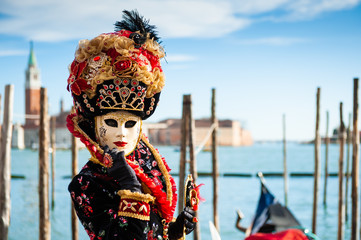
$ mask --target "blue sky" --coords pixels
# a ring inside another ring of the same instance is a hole
[[[215,1],[211,0],[187,1],[153,0],[127,1],[119,0],[90,1],[8,0],[0,0],[0,92],[3,96],[4,86],[10,83],[15,85],[15,98],[14,121],[23,122],[25,73],[29,51],[29,41],[33,40],[36,57],[41,73],[42,85],[48,89],[51,115],[58,113],[60,99],[64,100],[66,109],[71,108],[71,98],[66,89],[66,82],[68,75],[68,65],[72,62],[77,44],[80,39],[90,39],[101,33],[113,31],[113,24],[120,19],[122,10],[136,9],[158,27],[158,31],[167,53],[167,62],[163,61],[163,68],[166,75],[166,85],[162,93],[160,104],[155,114],[147,121],[151,122],[181,116],[182,94],[192,94],[194,117],[199,118],[210,116],[211,87],[217,88],[217,114],[220,119],[233,119],[241,121],[244,127],[251,131],[255,140],[273,140],[282,139],[282,115],[286,114],[287,138],[291,140],[309,140],[314,139],[316,107],[316,95],[317,87],[321,87],[321,120],[320,133],[324,135],[326,126],[326,111],[330,112],[330,128],[338,127],[339,123],[339,103],[344,102],[344,118],[347,125],[349,116],[352,111],[353,78],[361,76],[361,7],[360,0],[237,0]]]

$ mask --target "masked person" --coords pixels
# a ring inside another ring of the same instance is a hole
[[[91,40],[81,40],[70,68],[70,75],[68,79],[68,90],[72,93],[75,111],[67,117],[67,125],[70,132],[84,143],[91,155],[90,160],[72,180],[68,187],[76,212],[90,239],[132,239],[140,240],[183,239],[184,232],[188,235],[194,228],[196,223],[195,212],[187,206],[177,218],[173,217],[177,201],[176,186],[166,162],[142,133],[142,121],[151,116],[156,108],[165,79],[159,60],[166,55],[155,32],[155,27],[142,17],[135,11],[124,11],[123,20],[115,24],[116,32],[102,34]]]

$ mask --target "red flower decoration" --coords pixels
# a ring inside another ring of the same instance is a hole
[[[71,65],[70,70],[70,75],[68,79],[68,83],[67,90],[72,92],[77,95],[80,95],[82,90],[88,89],[89,87],[86,80],[79,78],[84,70],[87,64],[86,60],[80,63],[79,63],[75,60],[74,60]]]
[[[116,50],[115,48],[110,48],[106,53],[110,58],[111,56],[112,61],[111,64],[114,64],[114,62],[116,58],[116,57],[120,55]]]
[[[115,62],[115,66],[116,70],[121,71],[127,69],[131,66],[131,62],[128,60],[124,60],[126,61],[120,61],[116,63]]]
[[[88,88],[88,84],[86,80],[82,79],[79,79],[77,80],[70,85],[71,91],[75,94],[79,96],[80,95],[82,90],[84,90]]]

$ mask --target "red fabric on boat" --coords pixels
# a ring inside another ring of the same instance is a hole
[[[276,233],[256,233],[244,239],[246,240],[308,240],[307,236],[300,230],[296,229],[290,229]]]

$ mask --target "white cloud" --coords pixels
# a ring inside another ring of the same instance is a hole
[[[156,21],[160,31],[164,33],[166,37],[198,37],[202,38],[207,37],[218,37],[245,27],[251,23],[250,19],[235,17],[233,11],[231,4],[224,2],[191,1],[176,2],[170,1],[161,6],[165,9],[164,13],[151,18],[152,20]]]
[[[45,0],[2,0],[0,12],[4,17],[0,18],[0,34],[16,35],[37,41],[58,41],[93,37],[102,32],[113,32],[113,25],[116,20],[120,20],[122,9],[136,9],[147,18],[151,19],[151,24],[157,25],[162,38],[178,38],[190,37],[201,38],[219,37],[244,28],[250,25],[255,21],[268,19],[285,21],[292,20],[301,20],[316,16],[325,12],[351,8],[358,4],[361,0],[226,0],[222,1],[216,0],[174,1],[170,0],[140,0],[136,1],[116,0],[80,0],[76,1],[68,0],[57,1]]]
[[[275,37],[270,37],[268,38],[250,39],[240,40],[239,42],[240,44],[249,45],[270,45],[279,46],[292,45],[292,44],[305,42],[308,40],[299,38]]]
[[[299,0],[297,1],[292,1],[287,5],[286,10],[290,11],[289,18],[295,20],[310,18],[314,17],[322,13],[326,12],[352,8],[353,7],[360,3],[360,0]]]
[[[246,0],[238,1],[240,0],[236,0],[232,2],[232,3],[236,12],[241,14],[250,15],[270,12],[274,10],[279,9],[286,5],[291,0]]]
[[[28,51],[14,50],[0,50],[0,57],[9,56],[18,56],[27,55],[28,53]]]
[[[247,17],[255,21],[301,21],[311,19],[326,12],[336,11],[340,10],[349,9],[359,4],[361,0],[240,0],[229,0],[232,2],[234,13]]]

